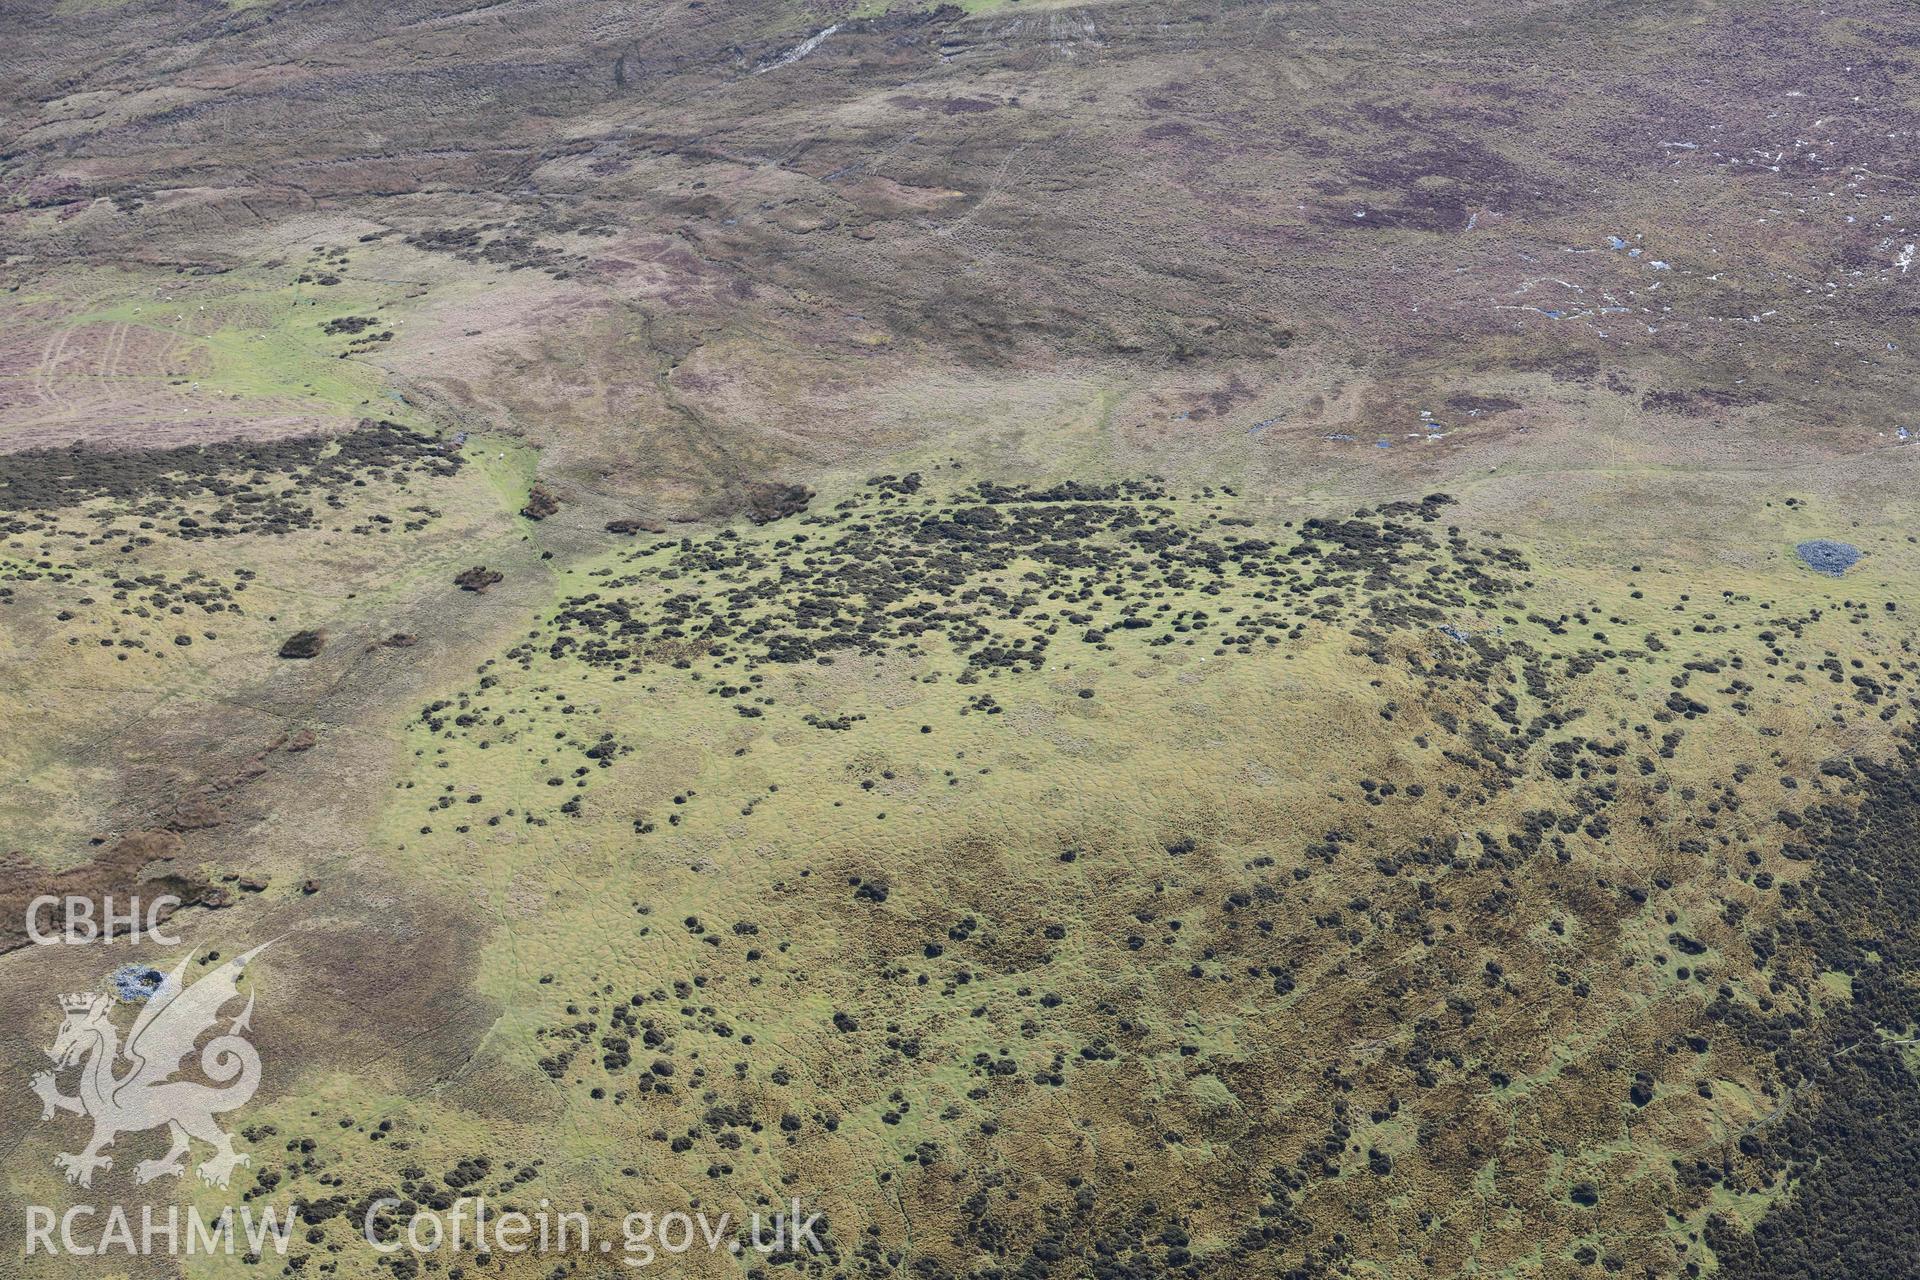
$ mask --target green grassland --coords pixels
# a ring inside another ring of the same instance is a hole
[[[502,448],[475,442],[463,454],[472,464],[448,476],[419,471],[417,456],[403,456],[369,488],[339,479],[308,488],[311,467],[276,475],[271,467],[252,473],[256,495],[283,484],[295,500],[275,512],[305,513],[309,522],[262,537],[257,526],[227,534],[222,526],[260,509],[209,490],[168,502],[164,518],[138,492],[47,512],[24,513],[1,548],[0,571],[17,624],[0,641],[0,661],[20,676],[18,713],[39,723],[43,732],[13,735],[5,752],[14,784],[6,799],[8,824],[20,846],[37,850],[49,861],[82,857],[88,833],[120,824],[106,805],[112,789],[79,781],[115,778],[141,760],[128,746],[146,724],[158,737],[150,761],[163,763],[172,749],[160,727],[172,714],[239,713],[271,706],[286,695],[248,693],[274,681],[280,644],[300,629],[327,628],[343,646],[375,644],[403,628],[408,605],[420,596],[443,597],[453,577],[490,544],[518,544],[523,537],[504,502]],[[313,454],[317,469],[339,459],[339,445],[321,445]],[[281,736],[320,726],[298,716],[282,722]]]
[[[1,303],[26,333],[36,336],[62,330],[73,333],[121,327],[147,337],[165,353],[161,361],[126,360],[106,372],[80,365],[67,374],[63,389],[82,403],[117,396],[140,404],[143,390],[241,414],[267,416],[293,405],[309,412],[356,418],[382,396],[378,372],[361,360],[340,358],[347,343],[324,332],[325,323],[358,313],[390,311],[397,298],[394,288],[342,282],[329,289],[295,282],[291,269],[256,269],[232,278],[182,280],[170,274],[104,270],[60,279],[57,291],[9,293]],[[59,307],[59,318],[49,324],[37,317],[50,307]],[[14,382],[33,376],[30,370],[8,370]]]
[[[487,923],[474,981],[497,1012],[470,1069],[540,1120],[506,1142],[493,1108],[447,1096],[355,1101],[340,1132],[298,1123],[307,1093],[292,1093],[274,1115],[323,1143],[316,1170],[279,1171],[424,1190],[435,1168],[506,1149],[543,1162],[518,1199],[683,1207],[686,1196],[743,1210],[796,1193],[829,1213],[840,1241],[904,1214],[927,1256],[964,1258],[968,1236],[1082,1180],[1126,1215],[1175,1188],[1195,1254],[1224,1256],[1259,1205],[1335,1222],[1375,1260],[1404,1249],[1427,1269],[1522,1275],[1565,1265],[1586,1242],[1694,1258],[1709,1215],[1754,1218],[1783,1188],[1754,1165],[1704,1190],[1677,1179],[1674,1162],[1717,1151],[1765,1117],[1781,1093],[1771,1065],[1728,1040],[1673,1058],[1659,1048],[1713,1001],[1713,984],[1813,1011],[1828,995],[1809,972],[1772,995],[1733,958],[1800,872],[1765,822],[1705,823],[1694,789],[1736,810],[1780,803],[1787,777],[1818,790],[1821,759],[1903,732],[1906,699],[1869,704],[1817,666],[1828,652],[1862,659],[1894,688],[1913,678],[1905,618],[1883,606],[1916,569],[1904,542],[1874,558],[1878,594],[1782,565],[1738,586],[1669,563],[1606,582],[1601,568],[1541,579],[1529,547],[1446,539],[1444,506],[1352,522],[1435,532],[1399,569],[1349,577],[1308,557],[1327,589],[1262,598],[1292,573],[1133,579],[1179,620],[1089,640],[1062,626],[1039,664],[977,665],[941,631],[797,662],[764,661],[753,642],[702,634],[758,581],[780,582],[764,610],[840,601],[870,620],[874,602],[827,567],[836,538],[885,559],[926,520],[998,508],[959,484],[910,496],[865,488],[794,524],[640,547],[571,565],[544,620],[457,694],[426,707],[373,840],[411,882]],[[1024,506],[1132,508],[1197,539],[1294,539],[1296,531],[1240,525],[1233,495],[1163,495]],[[955,544],[985,562],[959,594],[889,599],[887,611],[1128,580],[1113,569],[1036,584],[1048,561]],[[633,634],[628,658],[595,657],[582,611],[618,600],[644,621],[691,602],[693,635]],[[1251,1162],[1286,1167],[1330,1123],[1346,1136],[1300,1187],[1226,1189],[1210,1171]],[[1433,842],[1466,829],[1525,840],[1554,809],[1586,815],[1516,863]],[[1496,768],[1469,749],[1503,690],[1514,695],[1518,756]],[[1444,619],[1411,616],[1433,568],[1461,594]],[[1230,642],[1252,617],[1279,612],[1278,644]],[[1350,1220],[1339,1207],[1347,1185],[1364,1186],[1383,1216]],[[1408,1085],[1412,1047],[1435,1054],[1424,1084]],[[1477,973],[1470,1017],[1445,990]],[[1648,712],[1678,691],[1709,710]],[[1652,1068],[1649,1100],[1628,1099],[1635,1071]],[[367,1140],[383,1119],[407,1145]],[[1318,1081],[1345,1080],[1331,1112]]]

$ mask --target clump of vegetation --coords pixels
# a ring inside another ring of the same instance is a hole
[[[526,502],[520,510],[520,514],[527,519],[539,521],[558,513],[560,504],[556,496],[537,482],[531,488]]]
[[[320,653],[326,641],[326,633],[324,629],[312,629],[297,632],[287,638],[281,645],[277,655],[285,659],[311,659]]]
[[[476,593],[483,593],[502,580],[504,575],[499,571],[490,569],[483,565],[475,565],[461,572],[452,580],[461,590]]]

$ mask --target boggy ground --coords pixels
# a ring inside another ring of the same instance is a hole
[[[629,1204],[745,1210],[796,1195],[829,1215],[835,1255],[790,1266],[880,1274],[1096,1268],[1105,1274],[1677,1270],[1714,1266],[1798,1179],[1851,1177],[1828,1107],[1849,1105],[1861,1055],[1856,920],[1887,909],[1808,822],[1890,829],[1878,757],[1912,734],[1914,661],[1897,587],[1914,570],[1906,541],[1874,542],[1873,579],[1832,582],[1786,562],[1714,591],[1676,565],[1629,567],[1614,583],[1543,575],[1534,547],[1460,526],[1446,494],[1263,529],[1231,492],[1182,492],[1162,481],[1020,487],[943,475],[888,476],[765,529],[650,541],[574,566],[541,623],[420,713],[384,819],[383,861],[482,924],[475,988],[501,1013],[450,1093],[362,1102],[341,1080],[291,1096],[264,1116],[298,1157],[268,1168],[260,1189],[326,1198],[313,1247],[354,1275],[353,1212],[387,1189],[424,1205],[477,1189],[613,1218]]]
[[[1884,1189],[1911,1180],[1910,968],[1913,472],[1903,400],[1911,329],[1911,78],[1894,10],[1705,4],[1668,14],[1546,7],[1019,4],[947,6],[30,6],[0,53],[0,762],[1,913],[37,892],[177,891],[177,925],[202,955],[280,938],[257,974],[265,1086],[242,1124],[246,1193],[313,1205],[287,1260],[131,1260],[132,1275],[553,1274],[553,1257],[379,1261],[357,1238],[356,1210],[387,1189],[426,1206],[466,1193],[590,1214],[804,1200],[829,1214],[832,1256],[760,1263],[768,1274],[1905,1275],[1920,1252]],[[29,948],[0,920],[0,993],[12,1079],[42,1068],[63,992],[165,948]],[[20,1089],[0,1096],[1,1212],[73,1199],[49,1161],[73,1139]],[[1845,539],[1867,554],[1837,580],[1794,561],[1806,538]],[[95,1196],[224,1199],[220,1192],[117,1184]]]
[[[197,876],[230,905],[181,917],[202,947],[283,934],[259,1024],[279,1053],[246,1129],[256,1194],[316,1205],[293,1253],[342,1275],[376,1274],[354,1213],[386,1190],[425,1205],[465,1192],[581,1210],[607,1228],[632,1205],[743,1210],[797,1196],[828,1214],[835,1253],[799,1269],[1140,1273],[1677,1271],[1719,1263],[1795,1275],[1751,1230],[1774,1213],[1844,1202],[1894,1154],[1844,1141],[1850,1107],[1895,1115],[1908,1012],[1872,967],[1897,961],[1891,874],[1912,716],[1911,543],[1891,505],[1834,518],[1833,493],[1873,494],[1869,480],[1756,499],[1742,516],[1751,554],[1707,563],[1659,546],[1644,562],[1539,525],[1522,538],[1498,487],[1290,515],[1270,498],[1158,476],[1021,483],[955,464],[822,485],[769,523],[651,533],[627,520],[557,565],[534,548],[587,536],[531,516],[529,472],[489,441],[454,447],[373,423],[334,452],[156,459],[138,493],[77,492],[68,473],[13,531],[22,570],[8,607],[83,642],[19,650],[21,664],[95,652],[173,667],[192,683],[258,672],[235,706],[302,707],[307,739],[285,722],[211,790],[177,793],[133,851]],[[129,564],[233,547],[282,591],[263,618],[258,577],[101,597]],[[51,1033],[38,991],[86,986],[97,957],[13,952],[20,1022]],[[370,586],[288,610],[290,565],[324,550]],[[19,1105],[19,1199],[57,1197],[50,1132]],[[1838,580],[1807,570],[1791,548],[1815,531],[1841,531],[1867,554]],[[1899,1226],[1822,1213],[1860,1258],[1900,1247]],[[292,491],[314,519],[242,521],[246,490]],[[126,840],[73,859],[68,875],[126,875]],[[153,485],[195,502],[135,533]],[[179,646],[164,620],[225,605]],[[319,630],[312,657],[280,657],[291,637]],[[211,774],[217,754],[159,754]],[[433,519],[377,521],[422,504]]]

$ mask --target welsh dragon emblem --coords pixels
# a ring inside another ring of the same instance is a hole
[[[82,993],[59,998],[66,1016],[49,1054],[57,1070],[36,1073],[31,1086],[43,1103],[42,1120],[52,1118],[56,1111],[89,1116],[95,1125],[91,1140],[81,1152],[54,1156],[69,1182],[90,1187],[95,1170],[112,1168],[112,1158],[101,1154],[119,1135],[167,1126],[172,1146],[162,1158],[140,1161],[134,1174],[138,1183],[183,1173],[192,1138],[211,1145],[215,1152],[196,1168],[205,1184],[226,1188],[234,1168],[250,1164],[250,1156],[234,1152],[231,1137],[214,1122],[214,1116],[240,1108],[253,1097],[261,1078],[260,1056],[245,1037],[253,1007],[252,996],[222,1032],[217,1029],[222,1008],[239,996],[239,976],[268,943],[232,959],[188,986],[183,981],[190,954],[155,986],[130,1030],[124,1048],[109,1015],[116,1002],[108,994]],[[213,1084],[173,1079],[198,1046],[200,1070]],[[56,1073],[79,1067],[78,1093],[70,1097],[59,1092]],[[201,1047],[198,1043],[210,1029],[218,1032]]]

